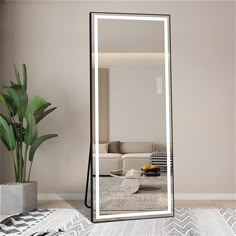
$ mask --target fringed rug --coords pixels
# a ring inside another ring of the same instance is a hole
[[[236,236],[236,209],[229,208],[221,209],[201,209],[179,208],[175,210],[175,217],[167,218],[150,219],[115,222],[93,224],[88,220],[89,210],[57,209],[45,209],[36,211],[23,215],[13,216],[3,220],[0,224],[0,236],[11,235],[11,236],[20,235],[26,236],[33,235],[37,232],[43,232],[47,235],[68,236],[78,236],[82,235],[91,236]]]

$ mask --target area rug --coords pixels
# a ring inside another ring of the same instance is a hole
[[[175,210],[175,217],[139,220],[112,222],[94,224],[88,219],[90,214],[89,209],[80,209],[79,211],[74,209],[44,209],[31,212],[27,214],[7,218],[0,223],[0,236],[14,236],[19,235],[26,236],[33,235],[37,232],[48,232],[48,234],[57,232],[59,233],[50,235],[65,236],[138,236],[236,236],[236,209],[229,208],[219,209],[201,209],[179,208]]]
[[[182,208],[175,210],[175,217],[169,218],[149,219],[117,222],[107,223],[102,223],[96,224],[96,226],[93,230],[90,236],[236,236],[236,209],[196,209]]]
[[[167,180],[166,176],[159,176],[161,177],[150,178],[146,178],[141,180],[141,185],[140,189],[137,193],[131,194],[127,193],[122,187],[122,183],[123,179],[111,177],[100,177],[99,181],[100,187],[100,206],[101,214],[106,214],[106,211],[109,211],[109,215],[111,211],[139,211],[162,210],[167,209],[167,187],[166,180]]]
[[[84,210],[82,209],[79,211],[75,209],[40,209],[24,214],[20,214],[9,217],[0,222],[0,236],[14,236],[18,235],[27,236],[36,235],[41,233],[41,235],[56,236],[88,236],[91,232],[95,225],[91,223],[88,219],[88,210]],[[86,212],[83,214],[80,212]]]

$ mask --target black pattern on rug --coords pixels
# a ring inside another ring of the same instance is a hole
[[[76,209],[40,209],[28,213],[11,216],[7,218],[0,222],[0,236],[14,236],[18,235],[27,236],[35,235],[37,233],[41,233],[46,236],[46,235],[69,236],[80,236],[78,235],[88,236],[94,226],[89,220]]]
[[[0,223],[0,235],[19,235],[23,233],[28,230],[31,226],[32,227],[41,221],[42,221],[46,218],[56,210],[51,209],[43,209],[39,210],[35,210],[27,213],[23,213],[8,217],[2,221]]]

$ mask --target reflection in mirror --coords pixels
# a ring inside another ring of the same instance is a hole
[[[93,222],[120,220],[135,218],[144,218],[173,216],[173,184],[171,99],[170,57],[169,32],[169,15],[147,15],[103,13],[91,13],[91,62],[92,130],[93,151],[92,156],[92,218]]]

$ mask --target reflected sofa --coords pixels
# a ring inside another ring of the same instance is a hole
[[[117,141],[115,142],[111,142],[104,144],[99,144],[99,175],[109,175],[111,170],[126,169],[124,170],[135,169],[140,169],[145,164],[150,164],[150,157],[153,151],[158,151],[158,144],[150,142],[121,142]],[[95,148],[93,151],[93,164],[94,162],[93,174],[95,174]]]

